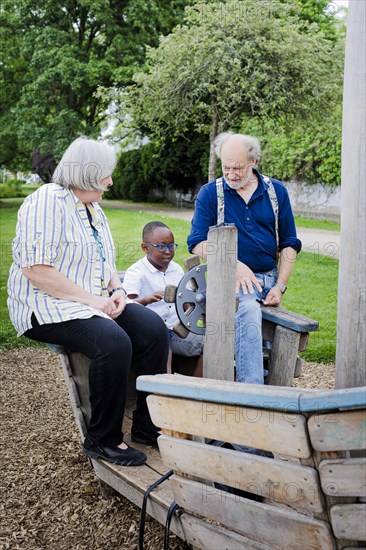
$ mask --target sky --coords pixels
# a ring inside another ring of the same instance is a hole
[[[349,3],[349,0],[329,0],[329,2],[327,8],[327,12],[330,13],[334,14],[336,17],[338,12],[343,8],[347,8]]]

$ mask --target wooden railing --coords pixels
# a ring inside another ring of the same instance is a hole
[[[173,375],[138,377],[137,388],[154,394],[148,397],[149,410],[154,423],[161,428],[163,434],[158,441],[161,454],[167,468],[174,469],[175,474],[171,481],[175,500],[184,512],[181,521],[187,542],[199,548],[231,548],[287,550],[324,550],[356,546],[366,539],[366,438],[365,387],[349,390],[323,391],[251,385],[207,379],[195,379]],[[271,452],[274,458],[214,446],[207,441],[217,440]],[[218,489],[218,483],[229,490]]]

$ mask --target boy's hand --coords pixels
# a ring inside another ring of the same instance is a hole
[[[164,291],[155,291],[154,293],[150,295],[145,297],[142,299],[145,306],[146,305],[151,304],[159,301],[163,299],[164,297]]]

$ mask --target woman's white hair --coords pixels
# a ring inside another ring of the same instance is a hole
[[[238,138],[242,143],[247,152],[249,161],[260,160],[261,149],[258,139],[252,136],[241,134],[235,134],[232,132],[224,132],[219,134],[218,134],[214,141],[214,150],[217,157],[221,159],[221,149],[224,144],[230,137],[234,136]]]
[[[74,188],[81,190],[102,190],[101,181],[112,174],[116,164],[116,154],[112,147],[105,142],[93,140],[86,137],[81,137],[72,142],[65,152],[52,177],[52,181],[67,189]]]

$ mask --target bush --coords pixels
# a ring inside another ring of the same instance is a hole
[[[135,201],[147,201],[161,200],[156,192],[173,189],[185,192],[192,191],[197,185],[206,182],[206,172],[208,156],[208,143],[205,137],[195,135],[188,139],[178,139],[174,141],[167,140],[162,143],[151,142],[141,148],[123,152],[119,157],[117,166],[113,176],[114,185],[108,194],[109,198],[122,199],[129,199]]]
[[[290,129],[282,127],[278,123],[275,127],[272,121],[260,121],[258,119],[244,120],[241,132],[257,136],[261,143],[262,153],[261,172],[284,181],[293,179],[310,183],[320,183],[331,186],[341,185],[341,108],[334,112],[329,114],[329,118],[317,124],[296,127]]]
[[[0,185],[0,198],[12,198],[21,197],[23,196],[22,185],[23,187],[23,182],[15,179],[13,180],[8,180]]]

